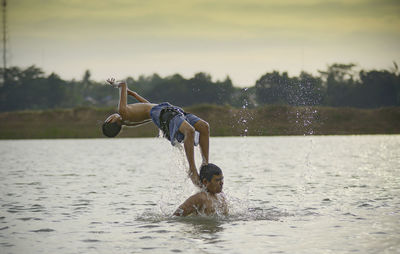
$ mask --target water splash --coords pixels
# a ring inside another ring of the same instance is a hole
[[[219,223],[241,221],[260,221],[265,220],[276,221],[280,221],[287,217],[294,216],[294,214],[281,210],[275,207],[261,207],[251,203],[249,200],[240,199],[230,195],[227,195],[227,200],[229,211],[228,216],[221,213],[217,213],[210,215],[201,214],[194,216],[181,217],[172,215],[172,213],[165,213],[159,210],[147,211],[137,216],[136,220],[145,222],[156,223],[165,221],[170,222],[178,221],[199,224]]]
[[[189,172],[189,168],[184,149],[183,144],[177,143],[174,147],[170,146],[171,159],[173,160],[172,167],[167,168],[169,177],[165,180],[168,181],[168,189],[162,192],[160,199],[157,206],[153,209],[152,213],[161,213],[161,216],[170,217],[178,207],[182,203],[190,196],[197,192],[198,188],[194,186],[189,177],[188,176]],[[199,156],[195,154],[195,158],[199,158]],[[198,153],[197,149],[194,150]]]
[[[285,85],[289,88],[287,92],[287,103],[295,108],[291,108],[289,114],[289,121],[293,121],[292,123],[293,131],[292,129],[293,134],[311,135],[315,134],[315,128],[317,128],[320,123],[319,113],[315,106],[320,104],[322,99],[320,91],[320,87],[318,87],[318,82],[306,74],[302,74],[301,79],[296,81],[290,82]]]
[[[300,133],[304,135],[304,136],[309,135],[314,135],[315,133],[315,128],[320,124],[319,119],[320,119],[318,110],[316,108],[310,107],[306,106],[308,107],[296,107],[294,111],[290,112],[289,113],[289,119],[295,118],[294,119],[294,123],[293,125],[295,133]]]
[[[253,115],[252,114],[249,110],[249,106],[250,104],[248,99],[247,92],[248,88],[244,88],[243,91],[245,95],[245,98],[243,98],[242,103],[242,105],[238,113],[237,128],[238,126],[239,130],[240,136],[244,136],[244,137],[249,135],[249,127],[250,121],[254,119]]]
[[[292,215],[285,211],[283,211],[275,207],[262,207],[254,203],[247,199],[240,199],[231,195],[227,195],[228,199],[229,215],[221,218],[222,220],[229,221],[250,221],[271,220],[276,221],[280,220],[285,217],[292,216]]]

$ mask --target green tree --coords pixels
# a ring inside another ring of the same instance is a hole
[[[362,98],[362,104],[357,106],[368,107],[373,107],[398,106],[400,105],[399,100],[399,96],[400,86],[399,77],[395,73],[391,73],[388,71],[368,71],[370,72],[361,71],[360,76],[362,83],[357,91]]]
[[[258,104],[287,104],[288,93],[288,89],[292,84],[287,72],[283,72],[281,75],[278,71],[274,71],[271,73],[267,73],[260,78],[260,79],[256,81],[255,88],[256,96]]]
[[[325,81],[326,91],[325,100],[324,104],[330,106],[348,106],[351,100],[354,95],[354,90],[357,85],[355,78],[356,73],[353,69],[356,65],[351,63],[349,64],[333,64],[329,66],[327,71],[319,71],[322,77]]]

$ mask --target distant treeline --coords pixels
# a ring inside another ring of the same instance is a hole
[[[186,79],[178,74],[162,78],[156,74],[149,76],[141,76],[137,79],[130,77],[125,78],[129,88],[136,91],[144,97],[155,103],[165,101],[182,106],[202,104],[230,105],[236,107],[247,107],[252,108],[263,105],[320,106],[372,108],[392,106],[400,106],[400,75],[396,62],[392,70],[365,70],[355,71],[356,64],[332,64],[315,76],[304,71],[297,77],[290,77],[286,71],[282,73],[275,71],[267,73],[257,80],[254,86],[247,88],[239,88],[234,86],[228,75],[224,81],[213,81],[210,75],[202,72],[195,74],[193,78]],[[45,75],[43,70],[35,66],[31,66],[25,69],[14,67],[0,70],[1,79],[0,88],[0,111],[10,111],[34,109],[71,108],[81,106],[88,106],[103,107],[117,104],[119,96],[115,89],[100,82],[93,81],[89,70],[86,71],[81,80],[63,80],[56,74]]]

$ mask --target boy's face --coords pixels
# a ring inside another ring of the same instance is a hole
[[[210,182],[209,181],[205,179],[205,185],[208,191],[209,192],[213,194],[221,192],[223,187],[223,174],[219,174],[221,175],[213,175],[213,176]]]
[[[104,121],[107,123],[114,123],[112,122],[122,123],[122,117],[117,113],[111,115]]]

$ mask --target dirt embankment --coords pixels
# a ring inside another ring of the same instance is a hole
[[[250,109],[240,109],[227,106],[200,105],[186,108],[185,110],[195,114],[209,122],[211,129],[211,136],[232,136],[247,135],[251,136],[294,135],[326,135],[359,134],[400,134],[400,108],[360,109],[348,108],[310,107],[267,106]],[[73,109],[64,109],[40,111],[25,111],[0,113],[0,139],[72,138],[98,138],[103,137],[101,130],[101,124],[108,115],[115,112],[114,108],[77,108]],[[124,128],[118,137],[153,137],[158,135],[158,131],[152,123],[138,128]]]

